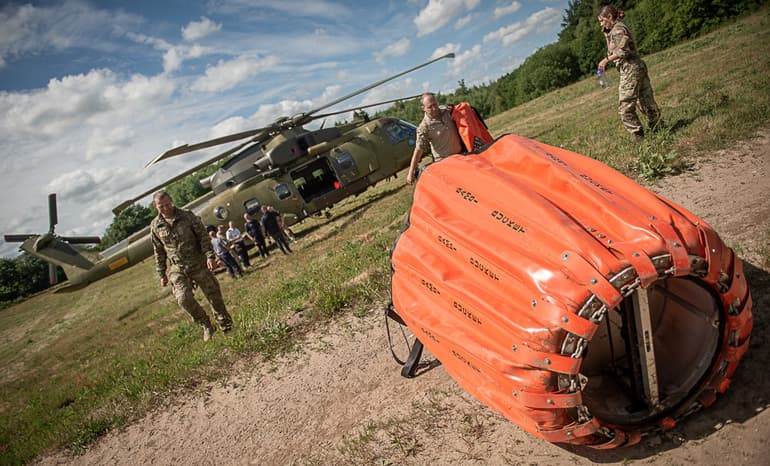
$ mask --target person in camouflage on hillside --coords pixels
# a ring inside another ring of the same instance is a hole
[[[193,293],[195,285],[199,286],[211,305],[215,319],[224,333],[228,332],[232,327],[232,320],[225,306],[219,284],[212,272],[216,266],[216,257],[206,230],[200,218],[192,212],[175,207],[169,194],[164,191],[159,191],[152,196],[154,204],[159,213],[151,222],[150,233],[161,286],[165,287],[170,282],[179,306],[187,312],[204,330],[203,339],[208,342],[215,330],[207,314],[195,298]]]
[[[625,13],[608,4],[600,10],[598,17],[607,42],[608,55],[598,63],[598,69],[603,72],[610,61],[614,62],[620,73],[619,94],[619,112],[621,120],[625,127],[635,138],[635,142],[639,143],[643,142],[644,132],[642,124],[636,112],[637,107],[648,118],[648,125],[651,130],[655,129],[659,123],[660,111],[654,99],[652,87],[649,78],[646,64],[639,56],[633,35],[629,28],[621,21]]]

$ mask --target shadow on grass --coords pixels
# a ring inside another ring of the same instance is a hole
[[[716,433],[723,426],[730,423],[743,424],[756,416],[770,404],[770,376],[767,370],[770,365],[770,346],[768,342],[768,332],[770,328],[770,318],[767,314],[767,310],[770,306],[770,272],[744,261],[744,271],[748,280],[753,300],[752,312],[753,316],[753,329],[749,348],[739,365],[725,394],[718,397],[714,404],[682,420],[680,424],[670,431],[644,437],[639,444],[629,447],[602,451],[589,448],[569,445],[561,445],[564,449],[597,463],[621,462],[648,458],[664,451],[675,449],[687,441],[703,440]]]
[[[695,117],[691,117],[687,118],[681,118],[674,120],[670,122],[664,119],[660,124],[658,130],[666,130],[671,133],[675,133],[686,127],[690,126],[695,120]]]
[[[159,301],[167,297],[172,294],[170,285],[162,292],[158,295],[152,297],[133,306],[125,312],[117,317],[117,321],[121,321],[131,316],[140,310],[145,308],[151,304],[155,302]]]
[[[338,215],[333,217],[327,221],[321,220],[317,220],[319,223],[305,229],[300,232],[294,233],[297,239],[309,238],[311,240],[303,244],[303,247],[307,248],[326,239],[337,234],[344,229],[350,224],[363,217],[367,210],[371,208],[372,204],[403,189],[405,185],[398,185],[371,196],[363,203],[344,211]],[[331,222],[338,222],[327,234],[323,235],[314,234],[317,230]]]

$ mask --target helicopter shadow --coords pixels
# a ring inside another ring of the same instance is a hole
[[[596,463],[624,462],[630,459],[645,459],[664,451],[675,449],[686,441],[703,441],[728,424],[736,424],[743,425],[764,410],[770,407],[770,375],[767,370],[770,365],[770,317],[767,310],[770,306],[770,272],[744,261],[744,272],[750,287],[753,301],[752,311],[753,327],[749,348],[739,365],[725,394],[719,395],[713,405],[689,416],[672,430],[644,437],[638,445],[611,450],[597,450],[587,447],[567,445],[558,445],[563,448]]]
[[[338,234],[349,225],[363,217],[366,212],[373,207],[373,203],[396,193],[405,188],[405,185],[395,186],[371,195],[362,203],[340,213],[327,221],[324,219],[317,219],[319,223],[304,229],[295,233],[296,239],[311,238],[313,239],[305,244],[305,247],[309,247]],[[335,221],[340,222],[323,235],[317,234],[317,231],[330,223]]]

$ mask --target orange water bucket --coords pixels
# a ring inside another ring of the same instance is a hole
[[[409,218],[392,251],[392,302],[397,314],[465,390],[524,429],[547,440],[607,448],[633,444],[650,431],[672,428],[682,417],[714,401],[717,393],[725,392],[737,364],[748,347],[751,328],[751,298],[740,261],[707,223],[673,202],[656,195],[611,168],[592,159],[515,135],[505,135],[478,153],[452,156],[427,167],[419,177]]]

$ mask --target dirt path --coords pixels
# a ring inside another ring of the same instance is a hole
[[[389,353],[380,310],[373,310],[364,318],[349,317],[309,336],[303,352],[286,356],[272,364],[243,360],[228,379],[212,385],[199,393],[189,394],[120,431],[110,433],[82,455],[74,458],[60,453],[40,459],[39,464],[411,464],[585,464],[598,463],[731,464],[754,465],[767,464],[770,453],[770,377],[766,374],[770,363],[767,310],[770,304],[770,264],[763,263],[770,255],[770,128],[755,140],[698,162],[693,172],[667,179],[652,189],[676,201],[708,221],[745,260],[753,294],[755,323],[751,346],[726,395],[708,410],[695,414],[670,432],[644,439],[640,445],[610,452],[562,448],[531,436],[471,398],[452,381],[440,365],[413,379],[403,379]]]

